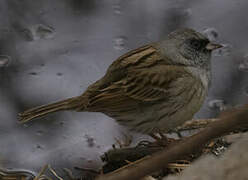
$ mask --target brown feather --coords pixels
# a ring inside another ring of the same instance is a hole
[[[162,126],[167,129],[178,123],[183,122],[186,118],[190,118],[198,109],[199,105],[203,100],[204,94],[196,99],[194,96],[195,92],[194,88],[202,88],[198,80],[182,66],[172,65],[170,59],[161,59],[161,56],[155,47],[149,45],[130,52],[122,56],[112,63],[103,77],[87,88],[85,92],[74,100],[68,100],[46,106],[36,108],[26,111],[20,115],[22,122],[25,122],[37,117],[53,112],[72,109],[78,111],[102,112],[114,118],[120,123],[130,127],[134,130],[147,133],[152,131],[153,127]],[[177,119],[181,113],[180,109],[186,109],[189,103],[195,103],[196,107],[193,110],[189,109],[193,113],[186,113],[189,115],[181,119]],[[170,118],[177,122],[171,123]],[[188,84],[181,86],[186,81]],[[163,125],[167,120],[167,126]]]

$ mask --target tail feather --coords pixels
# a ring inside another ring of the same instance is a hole
[[[19,120],[22,124],[23,123],[27,122],[35,118],[45,116],[45,115],[50,113],[59,111],[76,109],[83,103],[81,102],[80,104],[80,98],[78,97],[75,97],[64,100],[46,105],[41,106],[24,111],[24,112],[19,114]]]

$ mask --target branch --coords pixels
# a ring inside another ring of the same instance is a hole
[[[216,118],[212,118],[214,119],[195,119],[188,121],[187,121],[182,125],[176,128],[176,131],[182,131],[196,129],[204,128],[210,124],[210,123],[220,120]]]
[[[167,167],[169,163],[178,159],[182,157],[190,154],[203,147],[206,143],[212,139],[222,136],[241,127],[248,125],[248,119],[247,121],[248,114],[248,110],[241,109],[243,110],[236,111],[228,116],[224,116],[218,121],[212,123],[200,132],[190,137],[171,147],[166,150],[156,153],[151,156],[147,156],[144,158],[128,165],[111,173],[104,175],[100,176],[95,180],[136,180],[140,179],[145,176],[157,171],[160,169]]]

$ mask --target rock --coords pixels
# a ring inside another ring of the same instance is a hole
[[[193,162],[192,166],[182,172],[180,175],[176,176],[170,176],[163,179],[164,180],[214,180],[212,179],[221,180],[231,180],[236,179],[238,180],[247,179],[248,175],[247,167],[248,161],[248,135],[246,134],[236,143],[235,143],[224,153],[222,157],[216,158],[212,155],[208,155],[198,160],[194,163]]]

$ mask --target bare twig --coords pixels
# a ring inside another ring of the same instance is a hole
[[[178,127],[177,129],[176,127],[176,131],[181,131],[188,130],[197,129],[204,128],[210,124],[210,123],[220,120],[216,118],[212,118],[214,119],[195,119],[188,121],[186,121],[183,125]]]
[[[76,179],[73,175],[71,170],[67,168],[63,168],[63,171],[66,173],[70,180],[75,180]]]
[[[157,180],[151,176],[147,176],[141,179],[142,180]]]
[[[48,167],[51,172],[54,176],[60,180],[63,180],[63,178],[62,178],[56,173],[54,169],[52,169],[52,168],[49,164]]]
[[[137,180],[141,178],[168,166],[168,163],[172,162],[181,158],[182,157],[192,153],[201,148],[205,144],[212,139],[222,136],[239,128],[245,126],[247,127],[248,123],[248,110],[237,111],[229,116],[225,116],[218,121],[212,123],[203,130],[195,135],[192,136],[171,147],[166,150],[154,154],[154,155],[146,157],[136,162],[129,164],[125,167],[108,174],[104,175],[98,177],[97,180]]]
[[[173,163],[169,163],[168,166],[168,168],[175,169],[184,169],[190,166],[189,164],[183,164]]]
[[[41,170],[38,174],[34,179],[35,180],[39,180],[40,178],[44,173],[47,169],[48,168],[48,164],[45,164],[47,165],[43,166]]]

